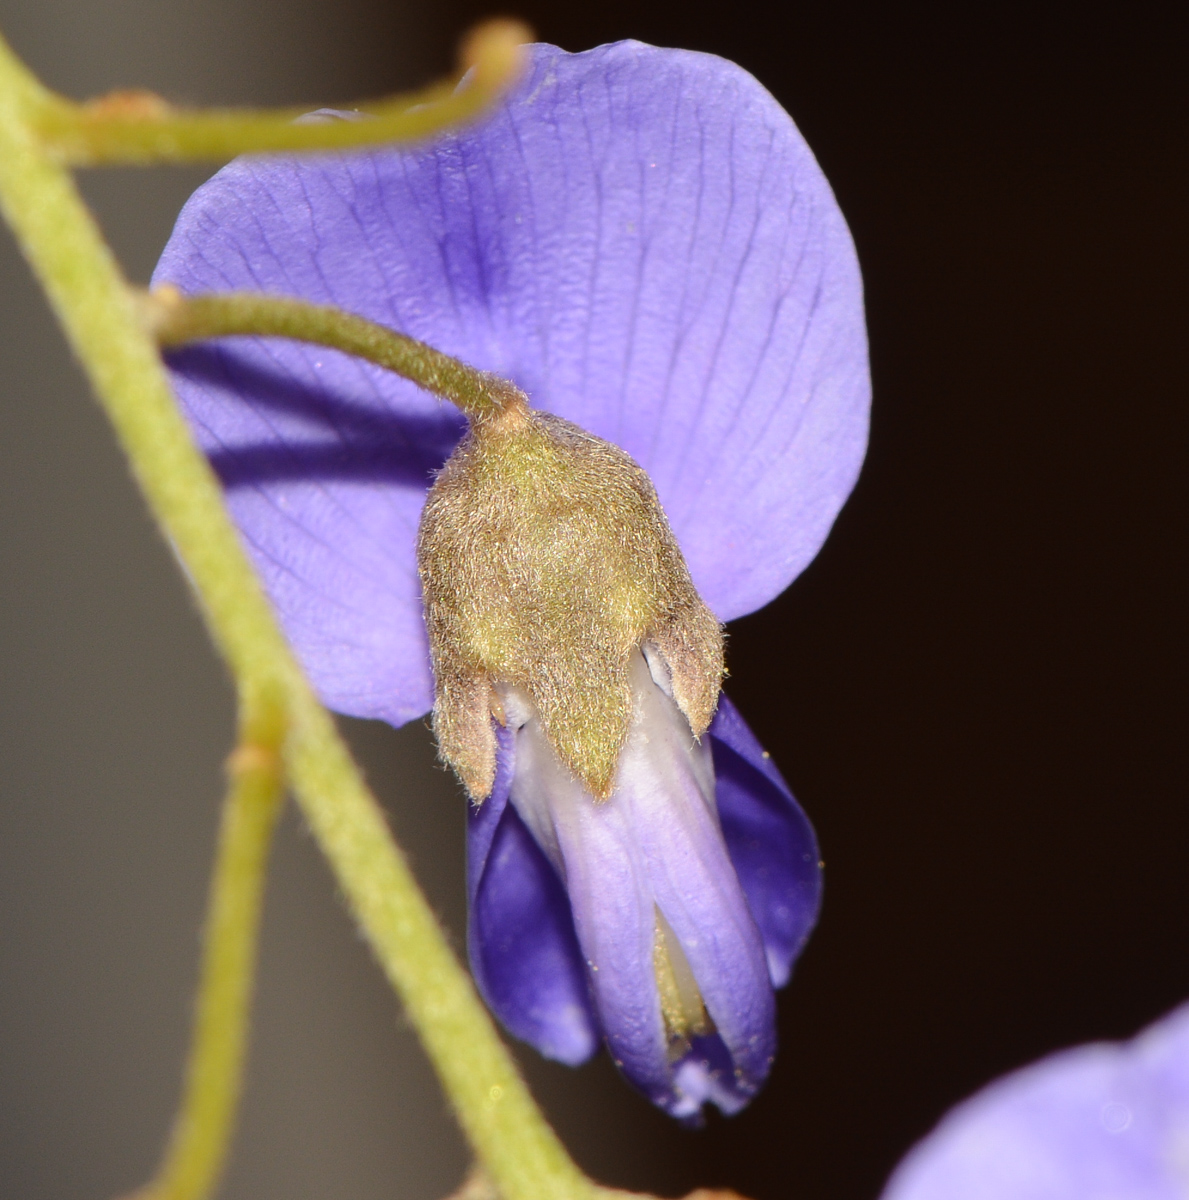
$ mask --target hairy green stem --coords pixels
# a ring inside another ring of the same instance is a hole
[[[517,21],[495,20],[478,27],[463,44],[462,65],[466,80],[437,83],[419,92],[347,105],[347,109],[367,117],[363,120],[302,121],[309,108],[194,110],[176,109],[151,92],[120,91],[82,105],[44,90],[30,120],[51,159],[72,166],[205,161],[224,161],[240,153],[337,149],[386,142],[419,140],[480,115],[518,76],[521,65],[520,45],[532,39],[528,29]]]
[[[378,959],[406,1007],[475,1151],[504,1200],[587,1200],[595,1189],[573,1163],[533,1100],[463,968],[455,957],[327,712],[318,703],[286,643],[224,507],[218,483],[192,439],[174,401],[156,347],[141,324],[135,300],[67,172],[49,156],[32,124],[39,99],[27,73],[0,42],[0,206],[47,295],[128,457],[134,475],[165,534],[185,562],[210,630],[242,689],[276,690],[289,718],[284,757],[297,799]]]
[[[421,342],[341,309],[288,298],[247,292],[211,293],[188,297],[169,285],[141,295],[145,323],[163,347],[171,347],[195,340],[241,334],[284,337],[328,347],[363,358],[407,378],[437,396],[452,401],[470,418],[480,420],[516,408],[527,409],[527,397],[513,384],[491,373],[480,371]]]
[[[239,743],[228,763],[230,783],[224,804],[204,942],[203,966],[196,1007],[195,1026],[182,1103],[164,1161],[155,1178],[132,1200],[202,1200],[213,1193],[222,1174],[230,1144],[240,1092],[246,1050],[257,943],[269,850],[283,795],[282,745],[286,724],[284,709],[276,697],[250,696],[244,702]]]

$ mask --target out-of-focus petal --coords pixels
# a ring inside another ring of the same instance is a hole
[[[882,1200],[1110,1200],[1182,1200],[1189,1195],[1189,1007],[1185,1005],[1126,1044],[1090,1044],[1060,1053],[1002,1078],[953,1110],[926,1139],[913,1149],[893,1175]]]
[[[492,795],[480,806],[472,807],[468,824],[468,950],[473,974],[486,1002],[512,1034],[534,1046],[542,1055],[574,1066],[586,1060],[598,1049],[600,1037],[587,990],[585,967],[575,934],[569,901],[558,876],[508,801],[515,751],[512,733],[502,729],[497,732],[499,752],[497,775]]]
[[[770,758],[724,693],[708,733],[714,758],[718,810],[725,842],[753,916],[762,935],[772,984],[778,988],[787,984],[794,964],[816,923],[821,904],[822,872],[815,831]]]
[[[702,596],[724,621],[752,610],[778,594],[816,553],[856,476],[864,452],[869,391],[860,279],[850,237],[827,183],[788,116],[749,74],[716,57],[622,43],[577,55],[535,46],[528,76],[507,103],[481,124],[415,152],[388,150],[318,158],[241,160],[222,171],[187,204],[154,279],[190,291],[247,287],[341,305],[519,382],[537,404],[621,445],[651,473]],[[409,385],[327,350],[245,340],[174,357],[175,374],[189,416],[230,487],[233,509],[292,639],[324,697],[339,710],[400,721],[429,707],[431,692],[414,566],[414,532],[426,485],[459,434],[458,418]]]

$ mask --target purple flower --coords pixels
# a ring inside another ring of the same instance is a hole
[[[755,610],[781,592],[815,555],[855,480],[864,453],[869,395],[860,280],[850,237],[827,183],[790,119],[749,74],[716,57],[623,43],[576,55],[539,45],[515,94],[482,124],[424,147],[312,158],[239,160],[221,172],[189,201],[154,278],[190,293],[243,288],[302,297],[357,312],[521,385],[534,405],[620,447],[649,473],[698,592],[721,622]],[[674,1116],[695,1117],[706,1100],[734,1112],[764,1081],[775,1047],[773,986],[783,986],[817,916],[821,881],[814,833],[781,777],[725,696],[701,742],[694,740],[666,653],[646,639],[631,653],[631,719],[610,798],[599,802],[558,761],[530,696],[496,680],[506,724],[492,726],[498,751],[491,794],[472,810],[469,832],[470,958],[481,992],[510,1031],[562,1062],[581,1063],[604,1039],[627,1077]],[[317,347],[240,338],[189,348],[170,357],[183,405],[228,491],[229,503],[294,646],[327,704],[343,713],[403,723],[429,710],[434,694],[414,545],[427,488],[465,429],[458,412],[371,365]]]
[[[890,1180],[882,1200],[1129,1200],[1184,1200],[1189,1194],[1189,1006],[1181,1007],[1129,1042],[1084,1045],[1059,1053],[1000,1079],[953,1110],[928,1137],[912,1150]]]

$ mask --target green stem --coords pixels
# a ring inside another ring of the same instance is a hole
[[[182,1104],[164,1160],[155,1178],[134,1200],[201,1200],[215,1191],[226,1160],[240,1094],[247,1039],[255,957],[269,848],[283,797],[283,773],[280,753],[286,721],[280,705],[263,698],[245,703],[239,745],[229,761],[230,787],[224,804],[205,937],[203,969],[198,994],[194,1034]]]
[[[527,397],[510,382],[487,372],[480,371],[417,340],[340,309],[288,298],[254,293],[214,293],[188,297],[169,285],[141,295],[146,324],[161,345],[171,348],[190,341],[233,335],[278,336],[321,345],[363,358],[407,378],[432,393],[455,403],[469,417],[479,420],[517,408],[528,409]]]
[[[587,1200],[595,1189],[573,1163],[533,1100],[463,968],[455,957],[327,712],[319,705],[285,641],[223,505],[216,478],[192,440],[175,403],[155,346],[140,323],[134,298],[67,172],[49,157],[30,123],[30,89],[25,69],[0,44],[0,204],[117,433],[148,504],[188,569],[214,640],[243,688],[278,689],[290,718],[285,755],[296,796],[381,964],[401,997],[477,1155],[505,1200]]]
[[[319,705],[307,704],[298,713],[288,761],[293,784],[320,845],[336,867],[339,882],[421,1038],[471,1144],[504,1200],[587,1200],[595,1189],[573,1163],[535,1104],[510,1054],[498,1037],[470,981],[445,941],[403,858],[395,852],[383,815],[367,790],[328,714]]]
[[[519,46],[532,39],[526,27],[514,21],[495,20],[478,27],[463,44],[462,67],[471,73],[461,88],[456,80],[434,84],[421,91],[346,106],[370,119],[320,122],[299,121],[310,108],[178,110],[150,92],[117,92],[81,105],[41,88],[31,122],[51,159],[73,166],[226,160],[240,153],[332,149],[420,139],[479,116],[517,78],[522,64]]]

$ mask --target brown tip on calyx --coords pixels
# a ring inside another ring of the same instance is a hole
[[[455,756],[446,760],[456,772],[473,804],[478,807],[490,796],[494,786],[496,770],[496,757],[494,737],[488,743],[475,738]]]
[[[615,788],[615,771],[595,774],[586,774],[579,776],[595,801],[601,804],[609,800]]]
[[[714,616],[691,588],[684,609],[662,628],[653,631],[651,639],[669,670],[674,699],[689,723],[695,739],[700,740],[715,715],[722,683],[726,673],[724,658],[724,631]]]
[[[451,670],[449,659],[435,661],[435,669],[438,673],[432,723],[441,759],[453,768],[472,801],[479,806],[491,793],[495,782],[497,749],[492,723],[492,688],[483,672]]]
[[[574,776],[579,779],[596,802],[602,804],[610,799],[617,786],[619,758],[628,735],[628,721],[624,720],[622,734],[613,750],[609,752],[605,745],[599,748],[604,752],[597,755],[588,753],[580,764],[562,759]]]

